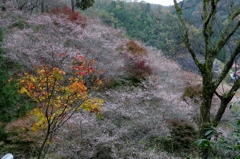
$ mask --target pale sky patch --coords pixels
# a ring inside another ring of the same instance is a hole
[[[143,0],[149,3],[156,4],[160,4],[164,6],[167,6],[175,4],[173,2],[173,0]],[[180,0],[178,0],[178,1],[179,1]]]

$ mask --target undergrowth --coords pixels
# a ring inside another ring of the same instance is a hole
[[[14,148],[10,145],[12,145],[14,141],[9,140],[8,136],[11,136],[5,129],[6,124],[19,118],[24,116],[28,111],[32,109],[32,105],[30,101],[26,97],[21,95],[18,93],[17,76],[16,74],[19,73],[20,69],[19,65],[12,61],[4,57],[3,56],[3,50],[1,47],[1,42],[3,42],[3,30],[4,29],[0,28],[0,52],[1,50],[0,59],[0,112],[0,142],[4,142],[4,148],[3,146],[0,150],[0,154],[6,151],[10,151]],[[18,148],[22,147],[24,143],[17,142]]]
[[[202,94],[202,89],[201,84],[196,84],[194,85],[190,85],[186,86],[183,93],[181,98],[185,101],[188,99],[186,98],[189,98],[195,102],[196,103],[198,103],[200,101]]]
[[[60,7],[52,9],[51,13],[55,15],[62,16],[67,16],[67,19],[70,20],[70,21],[75,23],[81,25],[81,27],[85,28],[87,25],[87,21],[86,17],[82,16],[79,12],[75,11],[74,12],[71,10],[72,9],[66,6],[62,6],[64,7]]]

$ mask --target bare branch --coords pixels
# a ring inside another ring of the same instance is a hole
[[[229,60],[225,65],[224,68],[221,73],[218,77],[214,82],[214,87],[215,85],[216,89],[226,76],[231,68],[237,55],[240,54],[240,42],[239,42],[236,49],[235,50],[232,54]]]
[[[222,99],[223,98],[222,95],[220,95],[216,90],[215,93],[219,99]]]
[[[236,93],[236,92],[240,87],[240,78],[238,78],[238,79],[234,84],[230,91],[221,98],[221,103],[220,107],[217,112],[213,120],[212,119],[212,124],[213,126],[217,126],[221,119],[228,105],[228,104],[232,99]]]
[[[211,9],[209,13],[208,8],[210,0],[204,0],[203,5],[203,28],[202,32],[204,36],[205,49],[206,57],[205,55],[205,61],[207,61],[206,59],[211,60],[215,60],[213,59],[215,58],[210,58],[210,56],[214,57],[212,56],[212,52],[208,50],[212,47],[209,47],[210,39],[213,33],[212,26],[213,28],[213,22],[217,12],[216,7],[217,9],[217,2],[213,1],[211,1]]]
[[[225,46],[228,41],[237,30],[238,29],[240,25],[240,21],[237,23],[229,33],[227,33],[227,31],[229,27],[232,23],[232,20],[229,20],[227,25],[226,26],[223,30],[220,36],[221,39],[219,40],[214,50],[215,50],[216,54],[217,53]]]

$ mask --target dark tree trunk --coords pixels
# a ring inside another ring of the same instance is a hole
[[[3,0],[3,6],[1,8],[2,11],[6,11],[6,0]]]
[[[206,62],[205,65],[206,66],[208,65],[209,67],[203,67],[206,68],[202,70],[202,81],[203,79],[202,86],[202,101],[200,109],[200,113],[199,132],[199,138],[202,139],[207,139],[205,135],[207,130],[210,128],[211,128],[211,121],[210,112],[212,104],[212,99],[214,95],[215,89],[213,86],[212,77],[213,79],[213,73],[210,71],[213,69],[208,69],[212,67],[207,64]],[[202,158],[203,159],[207,159],[210,153],[209,148],[203,148],[200,150],[200,154]]]
[[[73,12],[75,11],[75,4],[74,0],[71,0],[72,13]]]
[[[45,4],[44,0],[42,0],[41,3],[41,12],[44,13],[45,11]]]

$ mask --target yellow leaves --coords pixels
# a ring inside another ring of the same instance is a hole
[[[38,99],[36,100],[35,98],[35,101],[40,102],[45,101],[46,100],[46,96],[44,95],[39,95]]]
[[[31,75],[30,80],[31,82],[35,83],[36,81]]]
[[[53,77],[57,80],[61,80],[65,77],[63,75],[67,74],[65,72],[58,69],[59,68],[54,67],[52,71],[52,73]]]
[[[27,93],[28,92],[25,87],[22,87],[20,91],[18,92],[22,94],[24,93]]]
[[[29,113],[35,116],[36,118],[36,122],[32,125],[31,130],[35,132],[36,132],[40,129],[42,129],[46,128],[46,125],[47,121],[45,117],[44,113],[43,113],[41,108],[36,108],[34,109]]]
[[[32,125],[31,129],[33,132],[37,132],[39,129],[39,127],[36,123]]]
[[[25,92],[29,97],[30,95],[30,94],[26,88],[24,87],[23,86],[19,92],[20,94],[24,94]]]
[[[91,64],[95,62],[95,60],[93,59],[88,62],[91,63]]]
[[[20,83],[23,87],[18,91],[22,94],[26,94],[33,100],[37,102],[38,108],[33,109],[30,113],[32,115],[36,118],[35,124],[32,124],[31,130],[35,132],[41,129],[43,130],[52,126],[54,129],[69,119],[69,115],[77,110],[83,109],[95,113],[97,113],[102,110],[102,106],[104,101],[98,98],[89,99],[88,94],[88,89],[84,83],[83,77],[87,75],[97,73],[92,66],[95,60],[85,61],[84,56],[80,56],[75,58],[73,64],[76,64],[70,68],[71,73],[66,75],[66,72],[55,67],[51,68],[44,66],[40,67],[36,67],[36,75],[28,73],[24,73],[24,76],[20,79]],[[98,79],[92,82],[92,87],[95,87],[94,83],[98,85],[102,84],[102,80]],[[81,106],[75,105],[79,102],[83,103]]]
[[[97,98],[91,98],[93,99],[89,99],[84,102],[81,106],[82,109],[83,107],[83,109],[91,112],[96,113],[100,112],[102,110],[102,106],[104,102],[104,100]]]
[[[39,69],[41,70],[37,70],[37,72],[40,76],[41,75],[45,73],[45,70],[43,69]]]

